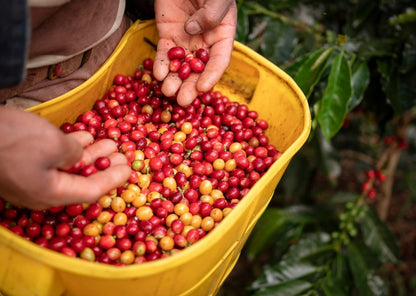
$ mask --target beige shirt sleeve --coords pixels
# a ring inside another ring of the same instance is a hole
[[[95,46],[113,34],[119,27],[122,21],[125,8],[125,0],[120,0],[29,0],[32,27],[31,38],[27,68],[35,68],[47,65],[55,64],[66,60]]]

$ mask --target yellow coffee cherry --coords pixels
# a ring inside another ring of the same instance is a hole
[[[214,220],[215,222],[219,222],[223,220],[224,215],[222,210],[217,208],[213,208],[211,211],[210,215]]]
[[[116,212],[122,212],[124,211],[126,207],[126,203],[123,198],[116,196],[118,197],[113,198],[113,200],[111,202],[111,208]]]
[[[173,238],[169,236],[164,236],[164,237],[160,239],[159,244],[160,248],[165,251],[169,251],[173,249],[175,244]]]
[[[133,199],[132,204],[134,207],[138,208],[146,204],[147,200],[147,198],[145,194],[141,193],[140,193]]]
[[[122,192],[121,197],[125,202],[126,203],[131,203],[133,201],[137,194],[136,192],[130,189],[127,189]]]
[[[188,205],[185,204],[180,202],[181,203],[177,203],[174,207],[174,213],[179,216],[180,216],[185,213],[188,213],[189,211],[189,209]]]
[[[193,217],[192,217],[190,225],[195,229],[197,229],[201,227],[202,219],[203,218],[199,215],[193,215]]]
[[[207,216],[202,219],[201,226],[202,229],[207,232],[213,229],[215,225],[215,223],[214,219],[210,216]]]
[[[232,153],[237,152],[235,151],[241,150],[243,149],[241,143],[237,142],[233,142],[229,147],[229,151]]]
[[[126,214],[123,212],[118,212],[117,214],[116,212],[113,218],[113,223],[116,225],[124,225],[126,224],[128,219]]]
[[[183,223],[185,225],[190,225],[192,220],[193,216],[190,212],[188,212],[181,214],[179,218]]]
[[[165,224],[169,227],[170,227],[173,221],[177,219],[178,219],[178,215],[171,213],[173,214],[169,214],[166,218]]]
[[[146,221],[150,219],[153,215],[153,211],[151,207],[147,206],[140,206],[136,211],[136,216],[139,220],[144,221]]]
[[[203,180],[200,184],[199,189],[200,193],[204,195],[209,195],[211,193],[213,186],[212,188],[212,184],[210,180]]]

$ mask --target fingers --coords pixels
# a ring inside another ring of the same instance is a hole
[[[66,135],[66,136],[73,139],[79,143],[82,147],[84,147],[92,143],[93,141],[93,137],[89,132],[85,131],[78,131],[67,134]]]
[[[118,150],[115,142],[109,139],[103,139],[92,144],[91,143],[92,137],[90,133],[81,131],[83,132],[76,132],[68,134],[67,136],[76,140],[85,149],[81,152],[81,156],[77,158],[75,162],[71,163],[72,165],[81,160],[86,164],[90,164],[94,163],[96,159],[102,156],[108,156],[113,159],[119,164],[124,163],[128,163],[124,155],[117,152]],[[62,166],[58,168],[63,168]]]
[[[158,81],[163,81],[167,76],[169,72],[169,59],[167,53],[170,48],[176,46],[176,45],[172,40],[164,39],[160,39],[158,43],[158,46],[154,62],[153,74]]]
[[[110,167],[103,171],[99,171],[91,176],[87,177],[59,172],[59,179],[57,183],[60,184],[56,193],[60,198],[53,202],[58,205],[73,203],[91,203],[96,201],[100,197],[106,194],[115,188],[119,187],[127,181],[131,173],[130,167],[126,164],[112,164]]]
[[[103,156],[108,156],[117,151],[117,147],[114,141],[110,139],[103,139],[91,145],[86,147],[83,152],[82,158],[81,158],[84,162],[86,164],[92,164],[98,157]]]
[[[184,106],[191,104],[199,92],[206,92],[212,89],[218,82],[229,65],[233,47],[233,39],[229,38],[215,43],[210,50],[210,59],[207,63],[204,70],[201,74],[193,73],[184,81],[181,80],[176,73],[169,73],[164,80],[162,85],[162,89],[163,94],[169,97],[177,94],[177,101],[179,105]]]
[[[201,92],[206,92],[213,88],[220,79],[223,74],[229,65],[233,48],[233,39],[229,38],[218,42],[213,45],[210,50],[210,58],[205,67],[205,70],[201,74],[198,80],[196,85],[196,89]]]
[[[185,80],[182,81],[179,77],[177,73],[169,73],[163,81],[161,90],[165,96],[169,97],[177,95],[177,103],[182,106],[186,106],[192,103],[192,102],[197,96],[199,92],[206,92],[212,89],[220,79],[227,67],[228,67],[231,53],[232,49],[228,51],[221,51],[221,44],[215,44],[212,51],[214,54],[212,58],[206,65],[205,69],[201,74],[193,73]],[[218,45],[218,51],[215,50]],[[219,55],[214,53],[219,52]]]
[[[197,97],[198,93],[196,86],[198,80],[199,74],[193,74],[187,79],[183,82],[177,94],[177,100],[178,104],[182,106],[186,106],[192,103],[193,100]]]
[[[62,138],[62,144],[58,148],[60,153],[56,154],[56,157],[50,157],[51,164],[50,162],[50,167],[56,167],[62,169],[68,169],[81,159],[83,154],[83,148],[92,142],[93,138],[91,134],[85,131],[73,132],[75,133],[65,134]],[[52,162],[56,161],[56,163]]]
[[[185,30],[188,34],[193,35],[200,34],[216,27],[220,24],[229,10],[231,5],[235,2],[231,0],[211,0],[209,1],[205,1],[205,4],[190,17],[185,24]]]
[[[65,135],[64,140],[65,142],[63,146],[65,151],[61,150],[62,156],[59,162],[55,164],[55,167],[65,170],[70,168],[77,162],[81,160],[85,162],[83,163],[89,164],[93,163],[98,157],[103,156],[107,156],[116,151],[117,151],[117,147],[113,140],[108,139],[104,139],[99,141],[92,144],[93,138],[91,134],[85,131],[78,131],[80,132],[75,132]]]
[[[168,27],[172,28],[172,25],[164,27],[162,20],[157,20],[159,25],[158,28],[162,34],[158,44],[158,48],[155,59],[154,75],[159,81],[163,81],[162,90],[163,94],[169,97],[176,95],[177,101],[181,106],[189,105],[196,96],[201,92],[206,92],[212,89],[220,79],[226,69],[229,65],[232,51],[235,34],[237,18],[237,10],[235,1],[231,0],[206,0],[202,7],[196,10],[186,21],[184,26],[186,33],[184,37],[180,32],[172,36],[172,30],[167,30]],[[169,60],[167,56],[168,50],[174,46],[182,46],[188,49],[207,48],[210,54],[210,59],[205,66],[205,70],[201,73],[187,79],[181,82],[176,74],[169,73]]]
[[[111,164],[111,166],[120,165],[127,165],[127,159],[124,154],[120,153],[114,153],[109,156],[109,157]]]
[[[198,95],[198,91],[196,87],[197,82],[200,75],[196,73],[192,73],[186,80],[182,81],[176,73],[170,73],[164,80],[162,85],[162,89],[161,89],[165,96],[171,97],[172,96],[177,95],[176,99],[178,104],[182,106],[186,106],[192,103],[192,102],[196,97]]]
[[[176,73],[169,73],[162,83],[162,87],[161,90],[164,95],[168,97],[170,97],[176,94],[177,90],[178,91],[182,84],[182,80],[180,79]]]
[[[116,152],[117,150],[115,143],[109,139],[103,139],[85,148],[82,159],[86,164],[92,164],[99,156],[108,156],[111,163],[110,167],[104,170],[99,171],[92,175],[86,177],[74,174],[70,174],[58,171],[57,170],[55,192],[51,195],[60,197],[52,202],[58,205],[73,203],[90,203],[95,201],[101,196],[118,187],[126,182],[130,176],[131,172],[131,168],[127,165],[127,160],[124,154]]]

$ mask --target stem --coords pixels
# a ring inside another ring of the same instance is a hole
[[[401,150],[397,145],[387,151],[388,153],[384,154],[376,166],[379,168],[383,166],[386,161],[387,163],[386,169],[387,171],[386,175],[387,177],[385,181],[382,185],[382,192],[381,190],[382,198],[378,199],[377,210],[378,214],[383,221],[387,219],[391,201],[395,174],[401,154]],[[397,133],[400,138],[405,138],[406,132],[409,125],[415,115],[410,109],[397,123]]]
[[[282,14],[275,12],[274,12],[259,4],[255,2],[256,3],[250,2],[245,2],[246,5],[252,9],[254,14],[262,14],[268,16],[272,18],[278,19],[285,23],[299,28],[304,30],[304,31],[308,33],[312,33],[313,30],[306,24],[301,22],[296,21],[287,17]]]
[[[395,149],[390,155],[386,170],[387,170],[387,178],[383,183],[381,189],[382,194],[383,198],[380,198],[377,207],[377,211],[379,215],[381,220],[385,221],[387,218],[390,206],[392,195],[392,190],[394,181],[394,177],[401,154],[401,150]]]

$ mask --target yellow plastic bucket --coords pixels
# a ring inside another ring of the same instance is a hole
[[[141,264],[119,267],[71,258],[54,251],[39,247],[4,228],[0,227],[0,294],[29,296],[34,295],[46,296],[59,295],[71,296],[92,295],[141,295],[162,296],[175,295],[215,295],[237,262],[242,248],[256,223],[269,203],[275,189],[291,159],[306,141],[310,131],[310,113],[307,101],[300,89],[289,76],[273,64],[244,45],[235,42],[230,66],[216,87],[220,91],[232,100],[247,104],[249,108],[258,112],[259,117],[270,122],[267,132],[270,142],[283,152],[282,156],[277,160],[230,214],[216,228],[200,241],[179,253],[167,258]],[[144,58],[154,57],[155,52],[148,40],[156,44],[158,37],[154,21],[137,21],[127,32],[112,55],[99,71],[81,86],[59,97],[27,110],[38,114],[58,126],[67,121],[74,121],[79,114],[92,108],[95,101],[103,96],[111,84],[116,73],[121,73],[131,75]]]

